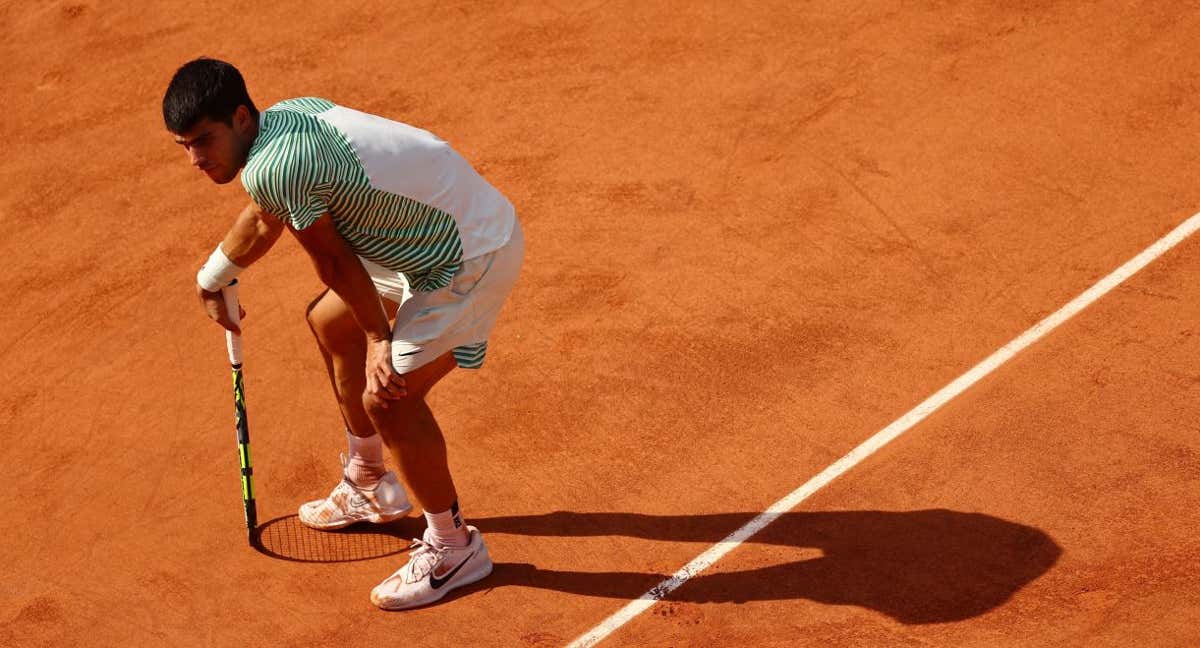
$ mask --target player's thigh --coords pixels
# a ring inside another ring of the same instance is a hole
[[[332,290],[327,289],[312,301],[307,308],[306,317],[313,331],[322,342],[359,341],[363,336],[363,332],[348,304]],[[399,306],[396,302],[381,297],[381,302],[388,320],[393,319]]]
[[[431,362],[403,374],[406,389],[409,398],[423,399],[434,386],[458,365],[451,350]]]
[[[352,336],[357,326],[352,314],[347,305],[331,290],[325,290],[310,302],[306,310],[306,319],[315,336],[323,343],[332,343]]]

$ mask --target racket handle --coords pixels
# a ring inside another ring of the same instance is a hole
[[[221,290],[226,307],[229,320],[240,327],[240,317],[237,280],[235,278],[230,284]],[[227,349],[231,365],[238,368],[242,363],[242,344],[241,335],[230,331],[226,331]]]

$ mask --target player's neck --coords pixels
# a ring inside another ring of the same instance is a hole
[[[252,120],[247,135],[247,151],[252,148],[260,131],[260,124],[261,116],[257,119]]]
[[[241,167],[244,167],[249,158],[249,155],[255,143],[260,130],[260,125],[259,120],[254,120],[250,125],[246,133],[243,150]]]

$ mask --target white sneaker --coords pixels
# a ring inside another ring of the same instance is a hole
[[[429,604],[439,600],[454,588],[478,581],[490,574],[493,568],[493,564],[479,532],[475,527],[468,525],[471,540],[467,546],[438,548],[428,541],[428,530],[425,540],[413,540],[409,561],[402,567],[372,590],[370,599],[378,607],[389,610],[401,610]]]
[[[298,516],[302,523],[314,529],[325,530],[339,529],[361,521],[376,523],[388,522],[405,516],[412,508],[403,486],[392,471],[387,471],[375,487],[369,488],[359,488],[343,475],[343,480],[337,484],[327,498],[304,503],[299,507]],[[343,472],[347,461],[343,454]]]

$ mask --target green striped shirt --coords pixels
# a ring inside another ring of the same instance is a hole
[[[445,142],[425,130],[346,108],[321,98],[299,98],[282,101],[260,113],[259,130],[241,174],[242,183],[255,204],[300,231],[326,215],[357,255],[404,275],[413,291],[431,291],[447,286],[463,260],[489,253],[506,244],[516,219],[512,205]],[[485,343],[455,350],[461,366],[482,364]]]
[[[304,229],[327,212],[336,228],[358,255],[405,275],[413,291],[429,291],[446,286],[464,258],[463,241],[454,215],[416,196],[403,195],[374,186],[349,137],[321,115],[339,107],[319,97],[285,100],[262,112],[259,132],[242,173],[242,181],[252,200],[263,209],[283,219],[296,229]],[[403,157],[398,155],[396,173],[405,173]]]

